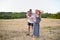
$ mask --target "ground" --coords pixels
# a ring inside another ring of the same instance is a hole
[[[0,40],[60,40],[60,19],[47,19],[47,18],[42,18],[41,23],[40,23],[40,37],[39,38],[36,38],[31,36],[26,36],[26,33],[27,33],[27,20],[26,19],[0,19]],[[31,30],[32,31],[32,30]],[[32,32],[31,32],[32,33]]]

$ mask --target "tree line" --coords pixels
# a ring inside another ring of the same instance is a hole
[[[42,16],[42,18],[49,18],[60,19],[60,12],[58,12],[53,14],[51,13],[45,13],[41,14]]]
[[[0,19],[15,19],[26,18],[26,12],[0,12]],[[58,12],[54,14],[50,13],[42,13],[41,16],[43,18],[49,18],[60,19],[60,12]]]
[[[17,19],[22,18],[26,18],[26,12],[0,12],[0,19]]]

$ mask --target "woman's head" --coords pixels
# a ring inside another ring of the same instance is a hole
[[[39,10],[35,10],[35,14],[41,15],[39,14],[41,14],[41,11]]]

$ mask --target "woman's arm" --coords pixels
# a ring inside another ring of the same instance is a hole
[[[36,22],[36,14],[34,17],[34,22]]]

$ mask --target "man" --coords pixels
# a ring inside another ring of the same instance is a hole
[[[34,29],[33,28],[33,25],[34,21],[33,20],[34,16],[32,14],[32,9],[31,9],[27,12],[27,16],[26,14],[28,22],[28,31],[27,35],[30,35],[30,28]]]

